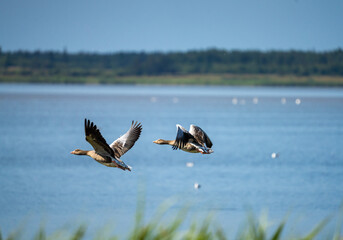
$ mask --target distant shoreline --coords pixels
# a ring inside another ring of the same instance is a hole
[[[176,75],[143,76],[113,76],[109,77],[99,76],[87,76],[79,77],[55,75],[43,76],[41,75],[25,76],[18,74],[12,74],[10,75],[0,75],[0,83],[31,83],[64,84],[108,84],[147,85],[209,85],[218,86],[222,85],[229,86],[294,86],[313,87],[317,86],[324,87],[343,87],[343,76],[302,76],[286,75],[264,74],[198,74]]]
[[[230,51],[218,49],[197,50],[193,51],[164,53],[158,52],[151,53],[139,52],[123,52],[99,54],[95,53],[75,53],[47,51],[27,51],[3,52],[0,47],[0,82],[15,83],[63,83],[86,84],[138,84],[145,85],[149,84],[170,85],[201,85],[254,86],[321,86],[332,87],[343,86],[343,49],[338,49],[326,52],[302,51]]]

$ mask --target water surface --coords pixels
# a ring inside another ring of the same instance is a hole
[[[44,221],[50,229],[57,229],[65,224],[85,221],[89,224],[99,226],[110,222],[119,233],[127,233],[132,226],[139,193],[145,192],[147,215],[151,215],[165,199],[176,198],[176,208],[191,202],[191,212],[198,216],[213,211],[222,224],[236,227],[246,216],[247,208],[251,208],[257,213],[267,209],[272,219],[281,219],[288,214],[292,214],[302,223],[316,223],[330,214],[337,212],[343,197],[343,88],[294,88],[178,86],[169,87],[157,86],[56,85],[19,85],[1,84],[0,89],[0,162],[0,227],[5,235],[22,223],[35,226]],[[132,120],[142,121],[143,129],[141,137],[134,147],[121,158],[133,168],[132,173],[106,167],[87,157],[70,155],[75,148],[88,149],[92,148],[84,139],[84,118],[88,118],[98,125],[105,139],[110,143],[129,129]],[[175,139],[177,122],[187,128],[192,124],[200,126],[207,132],[214,144],[212,155],[191,154],[180,151],[174,151],[168,146],[155,145],[151,142],[159,138]],[[201,183],[201,189],[195,190],[193,186],[195,182]],[[187,168],[186,162],[193,162],[195,167]],[[280,154],[277,158],[270,157],[273,152]]]

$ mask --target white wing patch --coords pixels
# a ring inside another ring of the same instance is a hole
[[[113,142],[110,146],[113,150],[118,158],[124,154],[130,149],[132,148],[140,136],[142,130],[142,126],[141,123],[135,122],[133,120],[130,129],[123,135]]]

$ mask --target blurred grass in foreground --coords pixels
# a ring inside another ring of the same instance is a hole
[[[229,226],[220,226],[210,215],[205,218],[191,222],[190,224],[186,223],[186,219],[190,212],[187,207],[181,208],[177,213],[165,216],[172,205],[167,203],[160,206],[153,217],[148,221],[144,221],[144,204],[138,204],[136,214],[134,227],[128,232],[126,237],[119,237],[111,232],[111,230],[106,227],[98,229],[94,237],[87,235],[87,226],[82,224],[76,226],[71,230],[60,229],[48,235],[44,226],[41,226],[31,239],[24,235],[24,229],[18,229],[9,234],[9,236],[3,237],[0,231],[0,240],[13,240],[22,239],[45,240],[63,240],[67,239],[72,240],[90,239],[99,240],[108,240],[123,239],[134,240],[138,239],[157,240],[161,239],[166,240],[182,239],[187,240],[200,240],[213,239],[224,240],[228,239],[245,240],[278,240],[282,239],[301,240],[322,239],[343,240],[342,229],[342,211],[337,221],[335,229],[324,233],[323,232],[328,223],[332,220],[332,217],[327,217],[316,225],[308,233],[304,233],[300,236],[292,236],[292,232],[284,231],[287,221],[286,219],[277,224],[271,224],[268,220],[266,215],[263,215],[259,218],[251,212],[247,215],[247,220],[233,238],[228,237],[224,229],[231,230]]]

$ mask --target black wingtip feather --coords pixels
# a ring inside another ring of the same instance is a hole
[[[132,121],[132,123],[131,127],[135,129],[136,129],[141,132],[142,130],[142,124],[140,122],[136,121],[136,123],[133,119]]]

